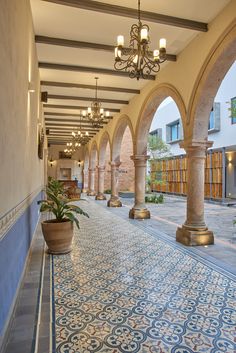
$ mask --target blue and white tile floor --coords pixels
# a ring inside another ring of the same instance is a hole
[[[80,218],[81,230],[75,233],[73,250],[71,254],[52,257],[52,269],[55,327],[55,352],[60,353],[90,353],[94,352],[107,353],[137,353],[192,353],[215,352],[236,353],[236,279],[205,261],[200,261],[182,248],[150,235],[92,202],[88,201],[80,204],[89,213],[90,219]]]

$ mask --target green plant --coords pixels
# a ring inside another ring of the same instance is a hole
[[[79,221],[75,214],[85,215],[83,216],[89,217],[89,215],[85,212],[77,205],[70,204],[71,200],[64,197],[62,193],[64,188],[61,188],[57,181],[51,178],[46,189],[47,199],[37,202],[42,205],[40,207],[40,212],[49,212],[53,213],[57,222],[64,222],[69,220],[76,223],[76,224],[79,229]]]
[[[170,150],[170,146],[164,142],[161,138],[155,135],[149,135],[148,140],[148,151],[150,154],[150,160],[155,160],[159,159],[166,158],[170,157],[172,154]]]
[[[111,189],[107,189],[103,192],[106,194],[111,194]]]
[[[64,190],[63,185],[60,181],[56,180],[51,177],[49,177],[48,180],[48,184],[46,188],[46,193],[47,191],[47,190],[55,195],[55,196],[62,195],[64,194]]]
[[[154,203],[158,204],[159,203],[163,203],[164,201],[164,197],[161,193],[159,196],[157,195],[146,196],[145,198],[145,202]]]

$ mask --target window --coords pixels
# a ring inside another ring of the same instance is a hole
[[[220,103],[216,102],[214,102],[212,109],[210,113],[208,124],[208,132],[211,133],[217,132],[220,131]]]
[[[231,122],[232,124],[236,124],[236,97],[232,98],[231,99]]]
[[[208,130],[214,129],[214,116],[213,107],[210,114],[210,116],[208,126]]]
[[[178,121],[175,121],[170,124],[166,125],[166,142],[172,142],[177,141],[181,139],[181,131],[180,120],[176,120]]]
[[[158,128],[154,130],[149,133],[151,136],[154,136],[159,138],[162,139],[162,128]]]

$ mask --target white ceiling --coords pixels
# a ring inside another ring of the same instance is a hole
[[[32,11],[35,35],[111,45],[115,45],[117,35],[122,33],[125,37],[125,43],[127,47],[131,24],[138,22],[136,19],[80,9],[39,0],[31,0]],[[141,10],[208,23],[212,21],[215,17],[227,4],[231,0],[141,0]],[[37,43],[37,53],[39,62],[102,68],[113,70],[114,56],[112,52],[75,48]],[[94,77],[99,76],[98,86],[105,86],[141,89],[148,83],[144,80],[138,81],[130,78],[101,74],[57,70],[40,68],[40,74],[41,80],[84,84],[89,85],[95,85]],[[143,21],[150,26],[151,50],[158,46],[159,39],[164,36],[167,40],[167,53],[178,55],[199,32],[198,31]],[[42,90],[54,95],[74,96],[87,98],[95,96],[95,91],[90,89],[57,87],[51,87],[43,85]],[[100,90],[98,94],[99,98],[130,100],[135,94],[120,92],[109,92]],[[89,99],[86,101],[61,99],[49,99],[47,104],[79,106],[89,106],[91,103]],[[137,9],[137,0],[101,0],[100,2]],[[77,109],[48,108],[44,108],[48,112],[71,114],[79,114]],[[102,103],[102,107],[121,109],[123,105],[115,103]],[[48,118],[56,118],[56,116],[48,116]],[[72,118],[64,116],[64,120]]]

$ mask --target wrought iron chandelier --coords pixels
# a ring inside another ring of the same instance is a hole
[[[162,38],[159,43],[159,50],[155,49],[152,53],[149,48],[150,43],[149,32],[149,26],[146,24],[142,24],[141,20],[140,11],[140,0],[138,0],[138,24],[132,24],[130,32],[130,42],[128,48],[124,48],[124,36],[120,34],[117,38],[117,46],[115,49],[115,59],[114,68],[119,71],[124,71],[128,72],[130,78],[137,78],[138,81],[141,78],[146,79],[150,74],[159,72],[160,68],[160,64],[166,60],[166,39]]]
[[[99,128],[101,125],[104,119],[104,116],[109,116],[109,111],[104,112],[104,110],[101,106],[101,102],[98,99],[97,94],[98,90],[98,86],[97,81],[98,81],[98,77],[95,77],[96,83],[95,100],[91,103],[91,107],[88,107],[87,114],[85,115],[91,122],[93,127]]]
[[[80,147],[81,145],[85,145],[89,140],[89,135],[87,130],[84,134],[82,131],[82,126],[81,121],[82,123],[82,117],[86,115],[86,113],[84,110],[81,116],[80,114],[80,127],[78,131],[77,132],[73,131],[72,134],[72,141],[76,147]]]
[[[74,142],[74,141],[72,142],[68,142],[66,145],[66,149],[64,149],[64,153],[68,156],[72,156],[74,152],[78,149],[79,145],[80,144]]]

